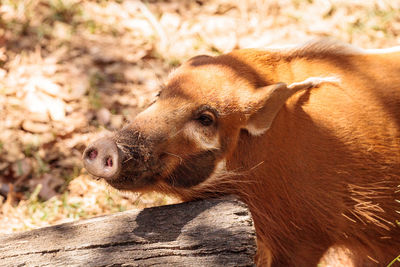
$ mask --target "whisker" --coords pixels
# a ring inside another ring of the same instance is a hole
[[[175,137],[175,136],[184,130],[183,128],[181,129],[175,133],[171,136],[169,137],[171,138]]]

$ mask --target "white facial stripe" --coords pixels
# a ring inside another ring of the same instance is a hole
[[[254,125],[250,123],[243,128],[246,129],[251,135],[255,136],[259,136],[265,133],[269,128],[270,127],[261,129],[258,128]]]
[[[212,175],[211,176],[213,176],[215,174],[222,173],[220,172],[225,172],[226,170],[226,159],[223,159],[217,163],[214,171]]]
[[[196,143],[197,147],[203,150],[207,150],[218,149],[220,144],[219,143],[219,139],[218,134],[216,135],[211,139],[206,139],[198,130],[193,128],[193,125],[187,125],[189,126],[185,128],[184,132],[187,137],[191,140],[192,140]]]

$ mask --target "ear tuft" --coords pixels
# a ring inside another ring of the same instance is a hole
[[[308,89],[317,87],[323,83],[339,83],[340,81],[340,79],[336,77],[311,77],[301,82],[293,83],[288,86],[289,89],[297,91],[305,89]]]

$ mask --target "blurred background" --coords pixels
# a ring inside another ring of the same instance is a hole
[[[198,54],[216,55],[240,48],[272,46],[301,43],[316,37],[330,37],[365,48],[381,48],[400,45],[400,0],[368,0],[319,0],[264,0],[199,0],[195,1],[175,0],[166,1],[48,0],[0,0],[0,234],[26,230],[52,224],[135,208],[140,208],[177,202],[173,198],[153,193],[146,194],[120,193],[101,182],[90,179],[81,164],[81,154],[88,142],[110,131],[115,131],[131,120],[152,101],[169,72],[187,59]]]

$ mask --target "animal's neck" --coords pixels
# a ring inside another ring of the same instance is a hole
[[[325,225],[330,225],[328,220],[329,214],[323,203],[319,206],[317,201],[312,201],[312,196],[323,199],[320,193],[304,175],[300,160],[296,155],[295,148],[291,145],[291,141],[286,138],[285,131],[281,133],[281,139],[271,138],[270,132],[258,137],[251,136],[243,131],[236,151],[229,162],[228,169],[244,174],[237,177],[238,181],[235,186],[239,195],[248,206],[252,214],[257,232],[264,245],[268,246],[272,253],[279,250],[282,254],[289,246],[286,240],[307,240],[298,229],[305,229],[309,227],[319,228],[312,216],[317,215],[319,220],[327,221]],[[290,127],[286,130],[290,133]],[[293,250],[297,249],[293,244]]]

